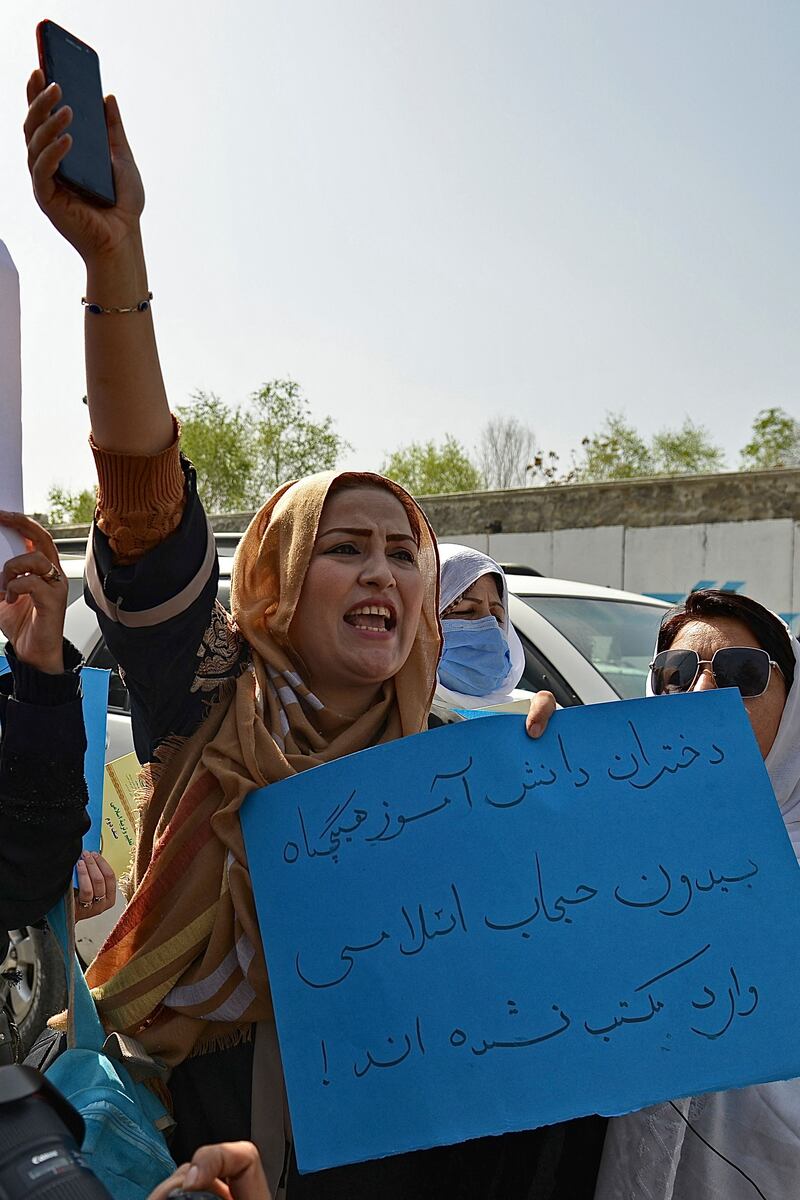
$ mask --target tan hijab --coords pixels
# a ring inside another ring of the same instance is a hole
[[[240,804],[252,790],[370,746],[423,730],[434,690],[441,641],[438,614],[438,564],[435,538],[423,513],[407,493],[383,477],[367,473],[323,473],[281,487],[255,516],[237,549],[232,576],[232,619],[251,650],[251,663],[194,735],[177,749],[160,774],[142,810],[130,904],[93,963],[87,976],[106,1027],[138,1036],[148,1050],[173,1066],[194,1052],[228,1043],[254,1022],[272,1019],[271,999],[239,817]],[[419,568],[425,584],[420,622],[408,659],[395,677],[386,681],[373,705],[359,718],[343,717],[324,707],[305,685],[288,641],[288,631],[301,594],[325,500],[333,487],[386,487],[402,502],[419,545]]]

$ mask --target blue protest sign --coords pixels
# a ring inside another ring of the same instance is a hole
[[[553,1122],[594,1112],[616,1114],[681,1095],[800,1075],[797,1003],[800,969],[793,947],[800,924],[800,874],[738,693],[717,692],[575,708],[555,713],[544,739],[528,740],[522,717],[505,716],[459,723],[341,759],[250,795],[242,819],[277,1019],[299,1166],[304,1171]]]
[[[81,673],[83,698],[82,703],[87,742],[84,765],[88,796],[87,808],[92,825],[83,840],[84,849],[100,851],[102,828],[102,810],[108,695],[110,671],[84,667]],[[10,670],[5,656],[0,656],[0,677]],[[57,787],[58,781],[54,779],[54,786]]]

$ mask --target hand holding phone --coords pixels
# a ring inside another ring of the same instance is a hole
[[[27,87],[29,107],[24,127],[28,150],[28,163],[38,204],[63,236],[74,245],[87,263],[93,258],[104,258],[137,232],[145,199],[140,176],[127,141],[116,101],[112,96],[103,102],[96,54],[77,39],[51,22],[42,22],[36,33],[44,68],[33,71]],[[63,63],[64,48],[74,55],[81,54],[80,62]]]
[[[50,20],[43,20],[37,27],[37,42],[40,64],[48,84],[55,82],[61,88],[62,103],[71,109],[73,118],[71,128],[72,143],[60,163],[57,172],[60,182],[94,203],[111,207],[116,201],[111,154],[107,130],[98,56],[92,48],[69,32]]]

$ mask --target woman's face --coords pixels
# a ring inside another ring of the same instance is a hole
[[[302,660],[310,688],[329,708],[353,716],[367,707],[380,685],[399,671],[411,652],[420,616],[425,585],[418,566],[419,551],[405,510],[399,499],[386,489],[375,487],[339,490],[329,497],[323,509],[313,553],[289,632],[290,643]]]
[[[493,615],[502,628],[505,623],[505,610],[501,600],[495,576],[491,574],[485,574],[472,584],[462,596],[442,615],[442,619],[476,620]]]
[[[701,660],[710,661],[716,650],[731,646],[743,646],[763,648],[745,623],[733,617],[696,618],[682,627],[669,649],[691,649],[697,652]],[[767,689],[761,696],[743,700],[761,752],[765,759],[773,744],[781,719],[787,695],[785,682],[780,671],[773,666]],[[710,689],[716,686],[709,666],[703,666],[691,690],[698,691]]]

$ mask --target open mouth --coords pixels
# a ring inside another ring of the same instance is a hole
[[[371,604],[369,605],[361,605],[353,608],[345,614],[344,619],[351,627],[364,631],[382,633],[392,631],[397,625],[396,615],[390,607],[380,604]]]

